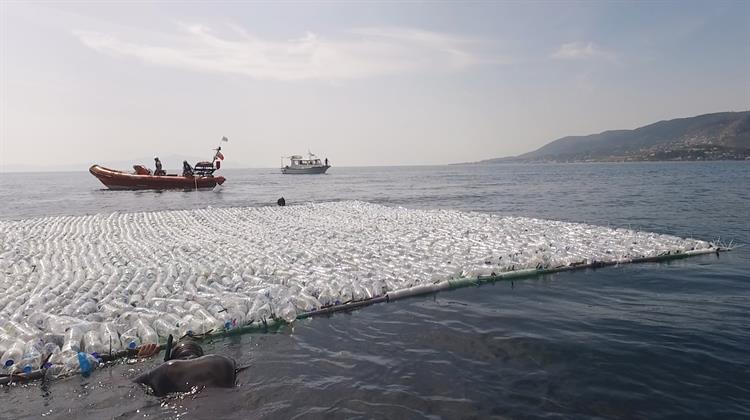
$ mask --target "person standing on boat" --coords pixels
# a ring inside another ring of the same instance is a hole
[[[159,158],[157,157],[155,157],[155,168],[154,175],[158,176],[165,175],[165,171],[163,171],[162,166],[162,164]]]
[[[329,161],[327,157],[325,159],[325,166],[329,166]]]
[[[183,160],[183,176],[192,176],[193,174],[193,170],[189,163],[185,160],[184,162]]]

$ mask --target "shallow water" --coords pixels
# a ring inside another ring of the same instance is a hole
[[[205,349],[233,357],[252,368],[240,373],[237,389],[209,389],[179,398],[157,399],[129,382],[134,375],[157,364],[157,360],[97,370],[89,379],[75,377],[44,385],[35,384],[0,390],[1,418],[65,417],[117,418],[373,418],[601,417],[614,418],[700,417],[733,418],[750,416],[750,359],[745,351],[750,344],[750,253],[747,246],[725,254],[698,257],[666,263],[633,265],[564,273],[449,292],[368,307],[354,312],[300,321],[275,333],[246,335],[213,341]],[[222,192],[104,192],[90,174],[0,174],[0,219],[20,219],[32,216],[271,204],[282,194],[289,203],[356,199],[393,206],[458,209],[634,228],[707,240],[720,238],[750,244],[750,164],[743,162],[475,166],[389,168],[333,168],[326,176],[282,176],[274,170],[225,171],[228,182]]]

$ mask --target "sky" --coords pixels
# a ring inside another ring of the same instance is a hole
[[[474,161],[526,153],[560,137],[634,128],[661,120],[714,112],[750,110],[750,1],[566,2],[238,2],[17,2],[0,0],[0,171],[87,166],[94,163],[151,159],[155,156],[210,156],[224,135],[225,167],[277,167],[281,156],[313,152],[339,166],[426,165]],[[181,165],[161,159],[169,169]]]

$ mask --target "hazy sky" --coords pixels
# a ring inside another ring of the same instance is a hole
[[[673,2],[512,2],[410,3],[382,2],[270,3],[237,2],[141,3],[14,3],[1,0],[0,168],[21,163],[44,165],[82,164],[178,154],[208,157],[222,135],[228,137],[226,167],[275,167],[280,156],[314,151],[340,166],[455,163],[519,154],[566,135],[589,134],[609,129],[632,128],[659,120],[721,111],[750,109],[750,1]]]

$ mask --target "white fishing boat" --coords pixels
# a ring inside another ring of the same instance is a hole
[[[327,157],[322,161],[314,154],[309,151],[307,160],[300,155],[294,155],[286,157],[282,157],[281,170],[282,174],[324,174],[330,167]],[[285,160],[289,160],[289,164],[285,164]]]

